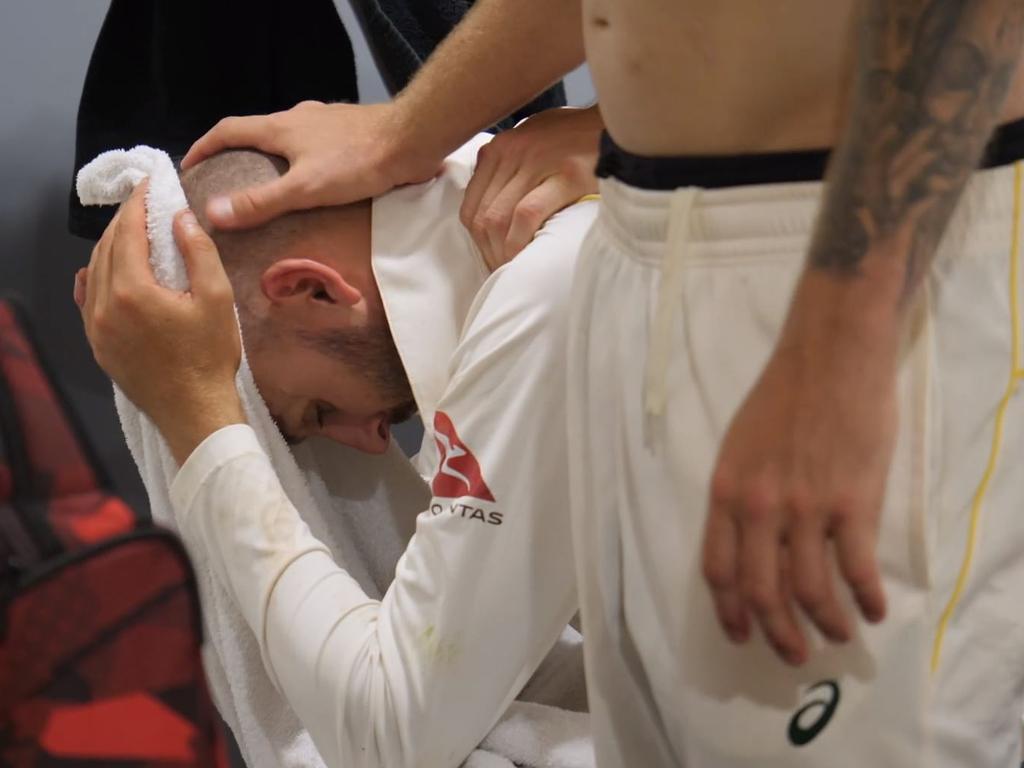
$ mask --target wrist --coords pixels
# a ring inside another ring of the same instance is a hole
[[[432,133],[429,121],[425,122],[413,99],[403,91],[385,106],[384,135],[380,145],[381,154],[377,164],[394,186],[424,181],[434,176],[452,147],[445,146],[441,138]]]
[[[233,384],[230,388],[206,391],[190,398],[179,401],[177,410],[169,412],[166,417],[155,423],[166,441],[177,463],[182,466],[194,450],[210,435],[227,426],[248,423],[236,389]]]
[[[798,281],[779,345],[790,343],[804,347],[829,350],[843,354],[860,355],[880,361],[895,361],[904,325],[905,307],[900,298],[900,290],[894,281],[867,277],[839,275],[808,267]]]

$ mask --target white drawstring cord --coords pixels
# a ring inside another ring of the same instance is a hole
[[[700,190],[696,187],[686,187],[675,191],[670,202],[670,217],[664,253],[662,261],[657,304],[649,341],[645,375],[644,408],[648,424],[653,426],[653,421],[664,415],[667,399],[667,376],[671,352],[673,311],[680,300],[683,268],[689,243],[691,213]]]

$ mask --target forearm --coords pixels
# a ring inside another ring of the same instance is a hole
[[[335,565],[327,548],[312,535],[289,500],[250,430],[233,428],[213,435],[188,458],[170,488],[179,529],[192,558],[210,569],[254,634],[267,674],[309,730],[328,765],[344,764],[338,756],[334,702],[341,677],[336,681],[323,679],[318,659],[324,649],[324,639],[343,625],[350,633],[362,625],[362,614],[377,606],[348,574]],[[235,641],[229,637],[214,635],[209,639],[219,655]],[[244,684],[232,679],[228,687]]]
[[[249,428],[237,427],[215,433],[191,455],[171,485],[171,497],[181,533],[192,557],[210,569],[254,633],[266,671],[309,732],[327,764],[361,768],[438,768],[459,763],[485,735],[550,647],[571,611],[561,605],[571,593],[571,577],[546,604],[524,586],[510,597],[508,584],[524,582],[522,557],[497,557],[508,541],[495,538],[492,527],[454,515],[421,516],[416,535],[395,570],[395,579],[381,603],[369,598],[345,566],[313,535],[277,478],[274,468]],[[528,605],[543,618],[550,609],[559,620],[547,623],[534,614],[535,640],[524,640],[524,632],[508,634],[509,618],[522,616]],[[513,551],[523,552],[530,527],[520,525]],[[329,508],[309,512],[330,517]]]
[[[947,223],[997,121],[1019,58],[1024,28],[1024,3],[1014,0],[871,0],[865,15],[855,88],[848,127],[830,167],[827,193],[798,297],[812,292],[833,294],[824,304],[833,307],[835,315],[861,314],[872,323],[898,320],[932,260]]]
[[[416,153],[445,157],[476,133],[504,117],[548,87],[584,61],[580,0],[481,0],[438,48],[413,80],[395,99],[399,122],[404,126],[403,133],[416,143]]]

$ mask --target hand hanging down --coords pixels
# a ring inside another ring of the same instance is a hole
[[[831,642],[849,641],[853,632],[833,581],[832,558],[865,618],[875,623],[884,617],[885,601],[875,554],[879,520],[896,430],[896,312],[867,318],[843,313],[839,299],[845,285],[829,291],[832,277],[813,274],[802,279],[786,325],[769,362],[730,425],[719,452],[704,540],[704,572],[711,589],[719,619],[732,641],[744,642],[750,634],[750,612],[782,659],[797,666],[807,660],[809,646],[796,618],[802,610]]]
[[[849,125],[830,162],[827,190],[807,261],[780,338],[766,368],[734,418],[719,452],[704,543],[704,568],[723,627],[734,640],[746,639],[750,610],[781,657],[796,665],[807,659],[807,643],[795,620],[800,609],[828,639],[841,642],[851,636],[850,626],[839,605],[828,564],[833,551],[843,578],[867,621],[881,621],[885,607],[875,545],[896,430],[896,383],[898,349],[909,311],[968,179],[978,166],[1017,68],[1024,28],[1021,4],[1007,0],[954,4],[874,1],[865,5],[862,43]]]

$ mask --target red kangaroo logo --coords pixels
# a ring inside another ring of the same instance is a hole
[[[435,413],[434,424],[435,439],[440,453],[440,464],[436,475],[432,483],[432,492],[434,496],[442,498],[452,498],[471,497],[484,501],[495,502],[494,498],[483,478],[479,463],[469,449],[459,438],[451,420],[445,413],[439,411]]]

